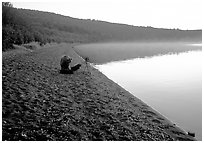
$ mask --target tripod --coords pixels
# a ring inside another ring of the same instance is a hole
[[[90,73],[91,75],[91,73],[88,67],[89,58],[87,56],[85,59],[86,68],[89,74]]]

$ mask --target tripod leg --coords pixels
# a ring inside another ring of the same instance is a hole
[[[86,66],[88,73],[91,73],[88,67],[88,63],[86,63]]]

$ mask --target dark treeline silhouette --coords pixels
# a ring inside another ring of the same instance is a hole
[[[38,42],[41,44],[52,42],[67,42],[71,43],[76,42],[93,42],[116,41],[179,41],[201,41],[202,37],[201,38],[202,32],[201,30],[190,30],[168,29],[163,29],[148,27],[141,27],[133,26],[122,24],[118,24],[100,21],[94,20],[88,20],[78,19],[47,12],[43,12],[34,10],[20,9],[14,8],[11,3],[3,2],[2,5],[2,49],[4,50],[10,48],[12,48],[12,44],[21,44],[28,43],[34,41]]]

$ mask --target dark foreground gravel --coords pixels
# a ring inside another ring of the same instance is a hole
[[[195,140],[151,108],[109,79],[97,70],[89,66],[88,71],[84,62],[74,51],[71,44],[58,44],[39,49],[33,51],[27,50],[21,48],[13,51],[3,52],[2,57],[2,139],[12,141],[22,140],[41,141],[50,140],[59,141],[90,140],[88,141],[99,140],[112,140],[117,141],[140,140]],[[80,62],[82,65],[81,69],[74,73],[69,75],[59,74],[60,67],[59,62],[62,55],[66,54],[73,58],[73,65]]]

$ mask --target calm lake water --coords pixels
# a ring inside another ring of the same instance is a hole
[[[132,59],[132,55],[130,60],[118,61],[105,63],[101,63],[98,56],[103,55],[107,52],[102,50],[99,54],[96,59],[96,63],[100,63],[100,64],[95,64],[95,67],[103,73],[109,78],[121,86],[156,110],[165,116],[170,120],[186,131],[195,132],[197,140],[202,140],[202,54],[201,50],[184,52],[175,54],[154,56],[153,57],[137,58]],[[188,46],[195,46],[197,49],[199,45],[202,50],[201,45],[192,44],[190,45],[182,45],[183,47]],[[95,54],[90,52],[85,56],[92,56]],[[142,52],[144,56],[145,55],[150,53],[146,52]],[[148,50],[150,46],[148,45],[147,52]],[[176,47],[175,44],[172,46]],[[113,45],[110,46],[114,47]]]

